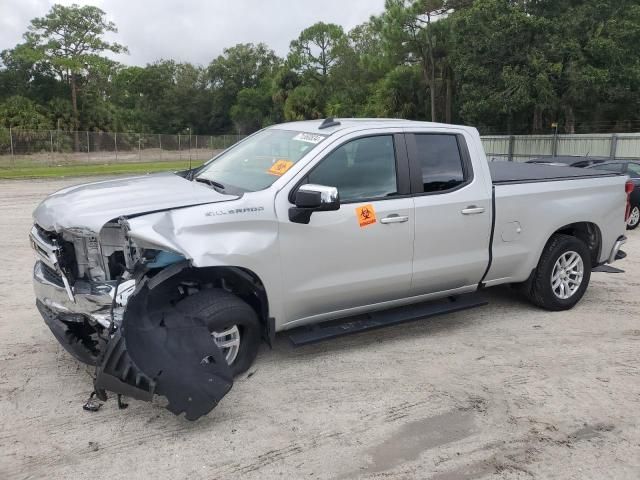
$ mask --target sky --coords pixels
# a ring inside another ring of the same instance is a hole
[[[297,37],[303,29],[319,21],[339,24],[347,30],[367,20],[372,15],[383,12],[384,0],[172,0],[95,0],[89,1],[75,0],[0,0],[0,51],[14,46],[21,41],[31,19],[45,15],[54,3],[69,5],[73,3],[94,5],[106,12],[108,20],[114,21],[119,32],[106,38],[127,46],[130,55],[120,55],[114,58],[128,65],[142,65],[161,59],[173,59],[178,61],[206,65],[221,53],[224,48],[240,43],[267,43],[280,57],[287,54],[290,41]]]

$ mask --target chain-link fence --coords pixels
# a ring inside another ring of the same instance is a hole
[[[239,141],[245,136],[231,134],[221,135],[151,134],[102,132],[37,131],[13,129],[0,129],[0,168],[35,166],[82,165],[124,163],[168,162],[188,164],[198,164],[211,158],[216,154]],[[595,156],[614,158],[640,158],[640,133],[621,134],[501,136],[483,136],[482,141],[490,161],[516,161],[523,162],[533,158],[564,155]]]
[[[202,163],[245,137],[231,134],[223,135],[148,134],[104,132],[85,132],[41,131],[10,129],[0,129],[0,168],[35,166],[82,165],[119,163],[166,162]]]
[[[640,159],[640,133],[618,134],[577,134],[573,135],[489,136],[481,137],[484,147],[490,161],[508,161],[525,162],[534,158],[560,156],[592,156],[605,157],[613,159]]]

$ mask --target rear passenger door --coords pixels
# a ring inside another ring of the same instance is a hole
[[[481,172],[474,171],[464,135],[446,132],[406,132],[407,149],[410,161],[411,189],[414,196],[416,220],[412,285],[412,294],[417,295],[461,289],[465,291],[474,289],[481,280],[488,265],[492,211],[490,181],[482,176]]]

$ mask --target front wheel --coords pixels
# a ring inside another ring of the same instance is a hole
[[[210,289],[201,291],[182,300],[178,305],[179,309],[187,315],[202,319],[210,331],[212,339],[220,349],[234,376],[240,375],[250,368],[257,354],[260,342],[260,323],[256,314],[252,307],[235,295],[222,289]]]
[[[556,234],[551,237],[543,252],[537,267],[525,285],[524,291],[531,302],[540,307],[552,311],[559,311],[571,309],[578,303],[583,296],[589,284],[591,269],[591,260],[590,251],[583,241],[575,237],[561,234]]]
[[[627,230],[632,230],[637,228],[640,223],[640,206],[636,205],[636,206],[632,207],[629,218],[627,224]]]

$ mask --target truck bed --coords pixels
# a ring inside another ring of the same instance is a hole
[[[542,182],[592,178],[617,176],[621,174],[599,170],[569,167],[537,164],[506,162],[490,162],[489,167],[493,184],[510,184]]]

